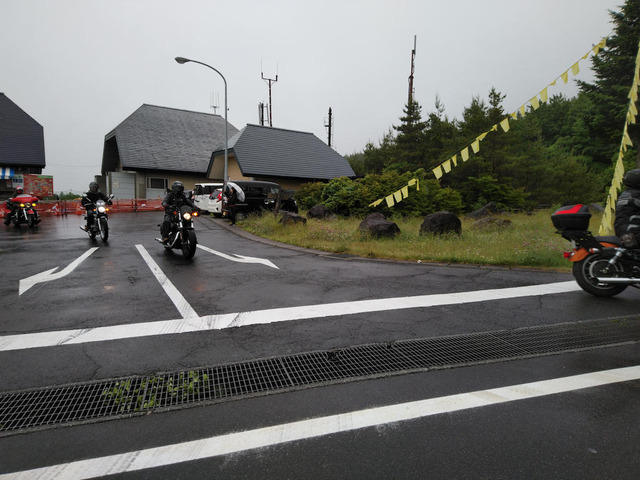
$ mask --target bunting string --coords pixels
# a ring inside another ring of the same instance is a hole
[[[386,202],[386,205],[390,208],[396,204],[409,197],[409,187],[415,185],[416,191],[420,191],[419,184],[419,180],[414,178],[409,181],[406,186],[401,188],[395,192],[375,201],[370,204],[369,203],[369,207],[375,207],[379,205],[383,202]]]
[[[439,165],[431,170],[436,179],[440,179],[445,173],[449,173],[452,169],[452,165],[457,167],[457,156],[461,157],[463,162],[469,161],[470,155],[470,148],[474,155],[480,151],[480,142],[492,131],[498,131],[499,127],[503,132],[507,132],[511,129],[509,122],[525,116],[527,103],[536,111],[540,106],[540,102],[548,102],[548,87],[555,86],[557,81],[561,79],[565,85],[569,78],[569,70],[576,77],[579,72],[579,64],[580,60],[585,60],[592,52],[595,57],[606,44],[606,38],[603,38],[599,43],[586,53],[576,62],[536,95],[502,120],[488,131],[478,136],[473,142]],[[637,98],[637,85],[635,85],[635,94]],[[637,109],[633,116],[637,115]]]
[[[615,166],[612,182],[607,195],[607,199],[598,234],[602,236],[610,235],[614,235],[614,226],[617,197],[622,188],[622,182],[624,175],[624,165],[623,158],[629,147],[634,146],[628,134],[628,126],[636,123],[636,117],[638,113],[636,105],[638,98],[638,89],[640,82],[640,41],[636,58],[634,79],[628,96],[629,100],[629,104],[618,155]]]

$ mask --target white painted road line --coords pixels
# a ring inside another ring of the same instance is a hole
[[[592,388],[623,382],[640,380],[640,366],[623,368],[471,392],[351,412],[207,438],[199,440],[83,460],[25,471],[0,475],[1,480],[76,479],[86,479],[154,468],[199,460],[292,442],[304,440],[397,422],[409,421],[441,414]]]
[[[208,247],[198,244],[197,247],[203,250],[226,259],[239,263],[245,263],[262,264],[271,268],[280,269],[269,260],[255,257],[250,257],[237,254],[229,255],[223,253],[212,249]]]
[[[193,310],[191,306],[177,289],[170,281],[162,271],[155,261],[151,257],[142,245],[137,244],[136,247],[144,260],[147,264],[158,281],[178,310],[184,319],[198,317],[197,313]]]
[[[72,272],[77,267],[87,258],[100,247],[92,247],[82,255],[71,263],[61,271],[55,272],[59,267],[54,268],[26,278],[19,281],[19,296],[24,293],[36,284],[39,283],[56,280],[65,276]]]
[[[198,317],[180,294],[164,275],[146,251],[142,249],[152,270],[185,318],[178,319],[82,329],[0,336],[0,351],[5,351],[78,344],[157,335],[177,334],[190,332],[216,330],[250,325],[282,322],[295,320],[318,319],[336,316],[448,305],[459,305],[469,303],[566,293],[580,290],[579,286],[573,281],[519,287],[452,293],[381,299],[314,305],[205,316]]]

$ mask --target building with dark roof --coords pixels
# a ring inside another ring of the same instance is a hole
[[[212,152],[225,143],[225,120],[219,115],[207,114],[144,104],[105,136],[102,163],[103,182],[107,192],[116,194],[119,198],[155,198],[163,195],[172,182],[178,180],[184,183],[186,189],[192,189],[195,184],[209,181],[206,174]],[[239,130],[228,123],[228,136],[236,134]]]
[[[7,97],[4,93],[0,93],[0,193],[5,193],[13,191],[13,182],[16,176],[20,177],[25,174],[41,174],[45,166],[45,155],[43,127],[35,120]]]
[[[344,176],[354,178],[355,174],[347,160],[313,134],[304,132],[249,124],[229,140],[228,151],[228,174],[231,179],[263,180],[279,183],[283,188],[295,189],[302,183],[328,180]],[[210,178],[222,179],[224,166],[224,149],[218,149],[213,154],[207,173]]]
[[[225,119],[220,116],[144,104],[105,136],[102,164],[102,181],[105,191],[116,194],[119,198],[160,198],[174,180],[182,181],[187,189],[192,189],[196,183],[222,182],[224,169]],[[347,160],[311,133],[248,124],[240,131],[228,123],[228,177],[232,180],[260,180],[276,182],[286,189],[296,189],[301,183],[328,180],[338,177],[355,175]]]

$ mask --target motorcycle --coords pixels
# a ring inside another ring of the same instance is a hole
[[[640,289],[640,248],[629,248],[624,246],[620,238],[616,236],[593,236],[588,229],[591,216],[587,206],[580,204],[562,207],[554,212],[551,217],[557,233],[572,243],[572,250],[564,253],[565,258],[573,263],[572,272],[577,283],[585,292],[598,297],[611,297],[620,293],[630,286]]]
[[[86,221],[88,215],[93,215],[93,224],[86,230],[84,226],[80,226],[80,229],[87,232],[90,238],[94,240],[97,235],[99,235],[103,242],[107,242],[109,236],[108,215],[109,208],[107,208],[115,194],[111,194],[106,202],[100,199],[94,203],[86,196],[82,197],[90,202],[84,206],[86,207],[87,211],[83,217]]]
[[[11,200],[7,202],[7,208],[12,210],[9,219],[17,228],[20,224],[25,223],[30,227],[34,227],[41,221],[35,208],[38,201],[38,198],[34,196],[26,194],[22,194],[15,197]],[[11,204],[13,204],[13,208],[11,208]]]
[[[197,244],[197,240],[193,224],[193,218],[199,216],[199,212],[186,205],[179,207],[175,207],[169,212],[171,225],[171,229],[167,241],[163,242],[161,238],[155,238],[158,242],[162,243],[166,250],[177,249],[181,249],[183,256],[187,259],[192,258],[195,254]]]

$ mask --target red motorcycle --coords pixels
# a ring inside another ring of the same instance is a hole
[[[10,216],[10,221],[17,227],[23,223],[27,224],[31,228],[36,226],[41,221],[35,208],[38,201],[37,197],[27,194],[21,194],[6,202],[7,209],[11,211]]]

